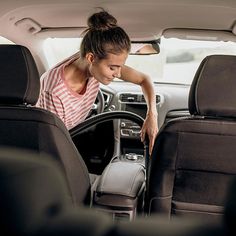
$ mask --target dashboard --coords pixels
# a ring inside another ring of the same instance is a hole
[[[105,98],[105,110],[119,110],[130,111],[136,113],[144,118],[146,114],[146,103],[144,99],[140,86],[126,82],[113,82],[107,86],[102,85],[101,88]],[[190,85],[173,84],[155,83],[155,89],[157,105],[158,117],[158,123],[160,128],[163,125],[166,119],[169,115],[178,117],[183,115],[188,114],[188,97]]]
[[[105,111],[113,111],[117,110],[133,112],[145,118],[147,109],[146,103],[140,86],[126,82],[115,81],[107,86],[101,85],[101,89],[105,99]],[[170,119],[188,115],[188,96],[190,87],[189,85],[173,84],[156,83],[155,85],[156,102],[158,114],[158,123],[159,129],[167,121]],[[124,120],[119,120],[114,122],[115,139],[118,140],[118,144],[116,148],[117,155],[123,155],[131,153],[135,153],[142,154],[143,149],[142,144],[140,141],[140,127],[132,121]]]
[[[113,158],[118,157],[129,161],[142,160],[142,156],[144,155],[144,146],[140,139],[140,127],[135,123],[129,120],[115,119],[108,122],[96,125],[74,137],[73,140],[75,144],[82,156],[88,168],[90,173],[101,174],[104,169]],[[147,109],[146,103],[140,86],[126,82],[114,81],[108,85],[101,85],[100,88],[104,97],[105,103],[105,111],[127,111],[135,113],[144,118],[145,118]],[[159,83],[155,85],[156,102],[158,114],[158,124],[160,129],[163,124],[170,119],[188,115],[188,96],[190,85],[170,84]]]

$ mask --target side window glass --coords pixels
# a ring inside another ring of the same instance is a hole
[[[45,40],[43,46],[43,50],[47,60],[49,69],[50,68],[54,66],[54,65],[68,57],[79,51],[80,46],[82,39],[83,38],[49,38]]]
[[[1,36],[0,37],[0,44],[16,44],[6,38]]]

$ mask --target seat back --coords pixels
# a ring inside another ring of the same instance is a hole
[[[212,219],[220,219],[224,210],[224,206],[228,185],[232,178],[236,173],[236,95],[235,91],[236,85],[236,56],[215,55],[206,57],[201,63],[191,86],[189,97],[189,108],[191,116],[171,120],[166,125],[162,127],[156,139],[150,162],[150,170],[147,183],[147,209],[150,214],[155,213],[161,213],[170,219],[173,216],[197,216]]]
[[[57,163],[52,161],[47,155],[44,155],[44,160],[40,159],[36,153],[23,150],[4,148],[1,147],[0,152],[0,216],[0,222],[1,234],[13,235],[22,233],[36,232],[50,220],[65,211],[66,208],[72,205],[67,196],[68,189],[65,180],[56,166]]]
[[[113,227],[112,223],[109,217],[100,213],[99,214],[83,207],[74,207],[69,199],[67,198],[69,190],[63,174],[57,162],[52,160],[50,156],[46,155],[42,155],[28,150],[0,147],[0,229],[1,235],[35,235],[72,235],[105,236]]]
[[[34,107],[38,98],[40,86],[40,81],[38,72],[33,58],[29,50],[23,46],[15,45],[0,45],[0,145],[28,149],[36,151],[40,155],[46,153],[53,157],[57,160],[64,172],[70,188],[73,201],[77,204],[81,204],[89,202],[90,186],[88,171],[86,166],[83,160],[75,146],[71,138],[69,133],[64,124],[56,115],[48,111]]]

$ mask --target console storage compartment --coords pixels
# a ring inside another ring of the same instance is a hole
[[[118,160],[112,162],[106,167],[99,180],[94,194],[93,202],[93,206],[98,208],[101,210],[109,212],[115,220],[116,219],[125,218],[131,220],[135,218],[139,202],[142,201],[143,194],[145,185],[145,169],[143,164]]]

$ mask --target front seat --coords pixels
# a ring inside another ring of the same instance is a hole
[[[66,175],[68,183],[70,187],[72,201],[78,205],[83,204],[88,204],[90,200],[90,181],[87,168],[83,160],[75,146],[63,122],[54,114],[45,110],[34,107],[38,98],[40,87],[40,80],[36,65],[30,51],[25,47],[18,45],[0,45],[0,145],[34,150],[40,155],[46,153],[55,158],[60,163],[61,167]]]
[[[53,157],[60,165],[64,173],[71,192],[70,199],[77,205],[89,205],[92,197],[91,193],[95,188],[91,188],[90,176],[87,168],[71,137],[77,135],[84,130],[96,124],[116,119],[128,119],[133,121],[142,127],[143,121],[142,117],[130,112],[124,112],[120,111],[103,113],[86,120],[79,125],[69,133],[61,119],[54,114],[44,109],[34,107],[38,99],[40,88],[40,80],[36,65],[30,52],[26,47],[18,45],[0,45],[0,145],[33,150],[43,157],[45,153]],[[145,146],[148,151],[148,145],[146,142]],[[95,180],[94,187],[97,182]]]
[[[149,214],[157,213],[161,213],[170,219],[173,216],[184,216],[188,217],[193,216],[215,220],[220,219],[224,211],[224,206],[228,185],[232,178],[236,173],[236,95],[235,91],[236,87],[236,56],[224,55],[213,55],[205,58],[201,63],[196,73],[190,89],[189,100],[189,106],[190,116],[171,120],[164,125],[157,136],[151,158],[150,168],[147,185],[147,203],[146,208]]]

